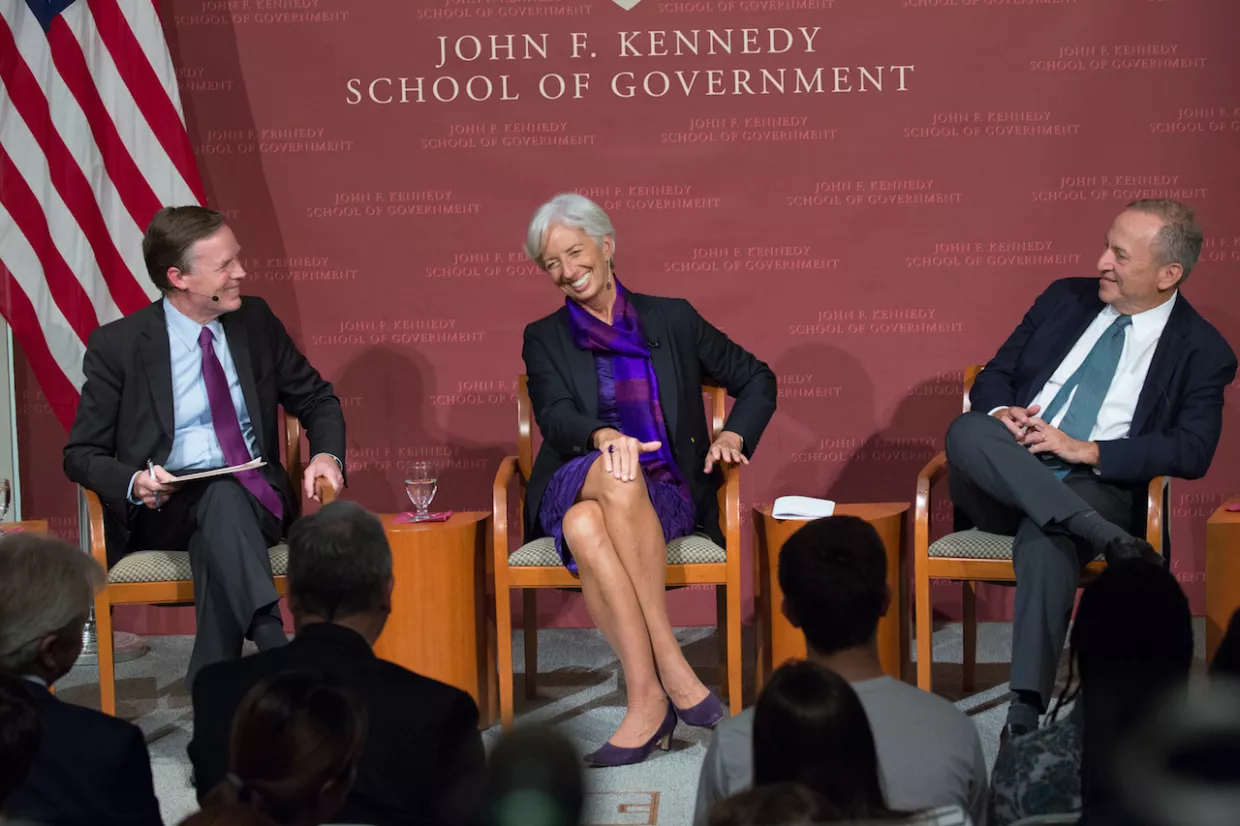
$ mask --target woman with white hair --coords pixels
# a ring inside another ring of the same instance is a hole
[[[747,463],[776,406],[776,378],[769,368],[699,316],[687,301],[628,292],[619,282],[613,265],[617,234],[601,207],[579,194],[561,194],[539,208],[529,226],[525,250],[566,297],[564,307],[525,328],[523,353],[534,415],[543,439],[526,492],[526,537],[552,536],[564,565],[578,576],[591,617],[618,655],[627,688],[627,715],[608,742],[585,759],[594,766],[613,766],[642,762],[658,745],[667,748],[678,719],[692,726],[713,727],[723,716],[722,704],[699,680],[684,657],[669,621],[665,591],[666,542],[699,531],[723,544],[718,526],[717,479],[711,476],[716,464]],[[705,377],[723,386],[737,400],[721,434],[712,444],[708,434],[700,390]]]

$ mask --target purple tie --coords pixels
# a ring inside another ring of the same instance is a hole
[[[243,438],[237,413],[232,401],[227,378],[213,348],[213,334],[209,328],[203,327],[200,333],[199,342],[202,353],[202,367],[214,429],[227,464],[233,466],[248,463],[252,458]],[[283,510],[279,496],[257,469],[236,472],[236,477],[278,520],[282,520]]]

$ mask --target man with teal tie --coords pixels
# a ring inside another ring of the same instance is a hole
[[[1043,293],[976,380],[970,393],[971,410],[952,423],[946,438],[951,495],[958,512],[980,530],[1014,536],[1013,561],[1017,576],[1010,685],[1014,695],[1003,736],[1015,737],[1034,729],[1050,700],[1082,566],[1101,555],[1110,563],[1136,557],[1163,565],[1164,560],[1143,538],[1147,484],[1160,474],[1194,480],[1207,472],[1220,436],[1224,389],[1236,376],[1237,360],[1224,338],[1180,294],[1200,254],[1203,237],[1191,210],[1171,200],[1140,200],[1127,205],[1108,232],[1097,279],[1074,278],[1056,281]]]

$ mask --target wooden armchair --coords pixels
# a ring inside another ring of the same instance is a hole
[[[183,551],[143,550],[126,554],[108,572],[108,583],[96,596],[95,603],[101,710],[108,714],[115,714],[114,656],[111,607],[115,605],[193,603],[193,585],[188,553]],[[107,570],[103,507],[96,493],[82,489],[87,504],[90,553]],[[296,490],[300,490],[302,470],[300,439],[301,427],[295,416],[285,413],[285,467]],[[287,587],[288,547],[282,542],[268,549],[277,592],[284,596]],[[333,488],[324,476],[318,478],[315,485],[321,501],[324,505],[335,497]]]
[[[535,697],[537,672],[537,588],[579,589],[579,581],[563,567],[550,537],[525,543],[522,530],[526,489],[533,462],[532,414],[526,375],[520,375],[518,398],[518,455],[505,457],[496,475],[493,492],[493,550],[491,564],[494,577],[499,693],[503,729],[512,728],[514,715],[514,689],[510,589],[523,590],[526,697]],[[667,586],[704,585],[715,585],[720,646],[720,685],[734,715],[741,707],[740,506],[740,467],[727,465],[719,492],[720,526],[726,542],[723,549],[701,533],[668,542]],[[721,387],[703,386],[703,392],[709,394],[713,436],[717,437],[724,426],[726,391]],[[509,487],[515,481],[518,486],[519,506],[516,520],[520,549],[509,554]]]
[[[963,663],[962,684],[964,691],[971,692],[974,686],[976,651],[976,589],[979,582],[1016,582],[1012,559],[1012,537],[988,533],[973,529],[948,534],[932,543],[929,538],[932,509],[931,495],[933,484],[947,477],[948,469],[946,452],[939,452],[918,475],[914,522],[915,629],[917,660],[917,686],[925,691],[931,690],[932,632],[931,579],[938,578],[960,581],[962,586]],[[1163,516],[1169,512],[1169,476],[1153,478],[1148,487],[1146,540],[1166,557],[1170,549],[1169,524]],[[969,390],[983,366],[970,366],[965,369],[963,412],[969,411]],[[1106,567],[1101,556],[1087,565],[1082,572],[1081,585],[1086,584]]]

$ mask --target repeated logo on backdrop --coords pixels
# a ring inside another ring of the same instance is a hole
[[[408,462],[429,458],[443,467],[437,506],[485,509],[498,460],[514,450],[516,381],[525,324],[556,309],[563,298],[522,252],[526,222],[540,201],[573,190],[600,202],[617,226],[617,272],[630,289],[690,299],[702,315],[771,365],[780,380],[779,410],[743,480],[745,506],[791,492],[852,501],[911,501],[918,470],[942,448],[943,432],[960,407],[963,368],[986,361],[1051,279],[1091,275],[1111,218],[1132,198],[1172,197],[1197,206],[1208,242],[1185,295],[1233,341],[1240,343],[1229,285],[1240,261],[1240,210],[1227,195],[1240,125],[1240,70],[1227,36],[1240,24],[1240,7],[1203,0],[1130,3],[1119,0],[429,0],[173,0],[162,4],[190,132],[212,205],[225,210],[241,242],[252,291],[268,298],[316,366],[335,384],[349,421],[350,496],[380,511],[403,508],[402,472]],[[1220,457],[1207,480],[1174,483],[1175,569],[1200,609],[1204,520],[1240,480],[1232,462],[1240,419],[1232,390]],[[74,512],[73,492],[52,463],[25,462],[26,513],[66,518]],[[25,449],[54,453],[64,440],[31,390],[19,412]],[[688,590],[671,597],[678,623],[713,622],[710,596]],[[556,607],[559,621],[584,620],[579,603]],[[951,526],[945,505],[933,514],[937,531]],[[951,608],[953,591],[945,588],[935,606]]]

